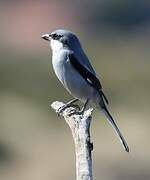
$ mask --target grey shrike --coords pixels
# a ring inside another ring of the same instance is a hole
[[[81,46],[80,42],[76,35],[70,31],[66,30],[59,29],[49,34],[45,34],[41,37],[45,40],[49,41],[52,51],[52,64],[57,77],[63,85],[75,99],[67,103],[65,107],[61,108],[60,111],[62,111],[67,107],[79,100],[83,102],[84,104],[83,108],[79,111],[79,113],[83,113],[86,107],[89,102],[93,102],[95,103],[97,108],[103,112],[106,116],[109,122],[115,130],[125,150],[125,151],[129,152],[129,148],[125,140],[107,108],[108,101],[102,90],[102,87],[100,82],[96,75],[96,74],[85,53]]]

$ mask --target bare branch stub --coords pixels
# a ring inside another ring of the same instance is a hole
[[[63,116],[66,122],[69,126],[71,130],[75,146],[76,160],[76,180],[92,180],[92,156],[93,144],[90,139],[90,127],[92,116],[92,110],[94,109],[89,109],[86,111],[85,111],[83,115],[80,115],[76,113],[72,114],[74,115],[69,116],[70,112],[74,111],[75,112],[78,110],[74,107],[68,107],[70,108],[66,108],[61,114],[61,116]],[[52,107],[57,113],[59,109],[59,108],[65,105],[64,103],[56,101],[57,102],[52,103]]]

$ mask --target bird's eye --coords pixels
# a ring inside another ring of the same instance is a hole
[[[62,36],[63,35],[59,35],[55,33],[53,34],[51,34],[51,38],[55,40],[59,40]]]

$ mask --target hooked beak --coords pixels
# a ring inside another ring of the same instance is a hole
[[[50,35],[49,34],[45,34],[41,36],[41,38],[47,41],[50,41]]]

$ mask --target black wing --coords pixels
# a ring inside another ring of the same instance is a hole
[[[81,64],[73,54],[69,54],[69,60],[71,64],[81,76],[85,79],[87,83],[94,87],[97,91],[101,93],[107,104],[108,104],[108,101],[106,97],[102,91],[102,87],[100,82],[98,78],[91,72],[85,67]]]

